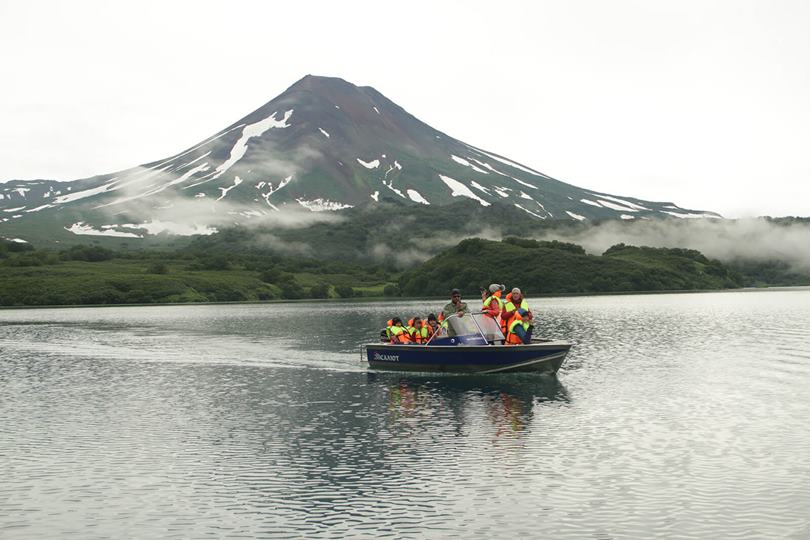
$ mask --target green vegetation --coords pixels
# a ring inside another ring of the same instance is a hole
[[[636,247],[620,244],[611,248],[601,256],[587,255],[580,246],[558,242],[545,242],[507,237],[502,243],[475,238],[463,241],[455,247],[403,274],[399,282],[403,295],[445,295],[452,287],[459,287],[465,295],[475,296],[481,287],[493,282],[518,285],[528,294],[717,289],[740,287],[744,279],[718,261],[710,260],[695,250]]]
[[[36,249],[29,244],[11,242],[0,239],[0,306],[196,302],[251,301],[286,299],[382,296],[385,286],[393,286],[398,275],[378,266],[363,267],[353,264],[292,257],[280,257],[259,251],[246,251],[240,254],[188,248],[172,251],[117,252],[100,246],[74,246],[62,251]]]
[[[386,210],[397,219],[387,222],[379,210],[358,211],[353,218],[311,225],[302,229],[252,230],[236,227],[179,244],[135,250],[129,244],[92,241],[93,245],[71,245],[61,248],[36,248],[30,244],[0,239],[0,306],[248,301],[374,297],[445,296],[452,287],[460,287],[466,295],[476,295],[480,287],[495,282],[520,286],[528,294],[720,289],[746,286],[809,285],[810,277],[779,261],[734,261],[726,263],[708,259],[698,251],[615,245],[600,256],[590,255],[579,245],[556,241],[537,241],[512,236],[501,242],[472,238],[447,249],[454,239],[470,236],[467,224],[479,218],[463,215],[462,210],[479,211],[475,206],[457,205],[454,212],[429,215],[423,209],[390,205]],[[520,229],[521,217],[504,208],[498,222],[503,230]],[[775,223],[789,227],[797,218],[788,218]],[[579,224],[553,225],[547,227],[583,227]]]

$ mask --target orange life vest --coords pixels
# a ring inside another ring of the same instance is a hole
[[[391,343],[407,344],[412,342],[411,338],[406,328],[402,327],[393,326],[391,333]],[[400,330],[399,332],[395,332],[394,329]]]
[[[523,317],[516,311],[513,316],[509,320],[509,329],[506,334],[505,344],[510,345],[517,345],[524,344],[522,340],[518,335],[511,331],[515,328],[516,324],[514,323],[522,323]]]

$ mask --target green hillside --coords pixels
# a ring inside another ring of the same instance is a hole
[[[466,240],[403,274],[400,280],[400,287],[404,295],[446,295],[451,288],[458,287],[467,295],[476,295],[481,287],[493,282],[519,286],[528,294],[680,290],[719,289],[740,287],[744,279],[717,260],[710,260],[695,250],[637,247],[618,244],[600,256],[589,255],[579,246],[572,244],[509,238],[502,242],[474,239]]]
[[[110,304],[190,302],[257,301],[284,299],[378,296],[397,290],[394,283],[398,275],[376,265],[360,266],[331,261],[289,257],[282,258],[260,253],[244,252],[237,255],[219,251],[158,251],[118,252],[99,246],[77,246],[64,250],[35,249],[29,245],[0,240],[0,306]]]

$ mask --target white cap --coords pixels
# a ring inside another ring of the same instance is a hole
[[[494,293],[500,291],[500,285],[496,284],[491,284],[489,287],[489,291],[490,293]]]
[[[513,288],[511,292],[514,294],[514,293],[521,294],[521,290],[519,288],[515,287],[516,288]]]

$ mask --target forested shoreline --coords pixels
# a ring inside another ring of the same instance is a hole
[[[39,248],[27,243],[0,240],[0,306],[107,305],[220,302],[251,302],[310,299],[406,297],[444,297],[450,288],[459,287],[467,297],[475,297],[480,287],[496,282],[520,286],[529,295],[715,290],[761,285],[808,285],[809,277],[750,263],[740,268],[712,260],[694,250],[640,247],[617,244],[601,255],[588,255],[581,246],[557,241],[541,241],[512,237],[497,241],[469,238],[421,263],[403,269],[393,262],[370,262],[286,255],[264,248],[234,248],[235,243],[207,240],[176,249],[116,250],[98,245],[76,245],[63,249]],[[773,278],[771,283],[756,281],[764,276]]]

